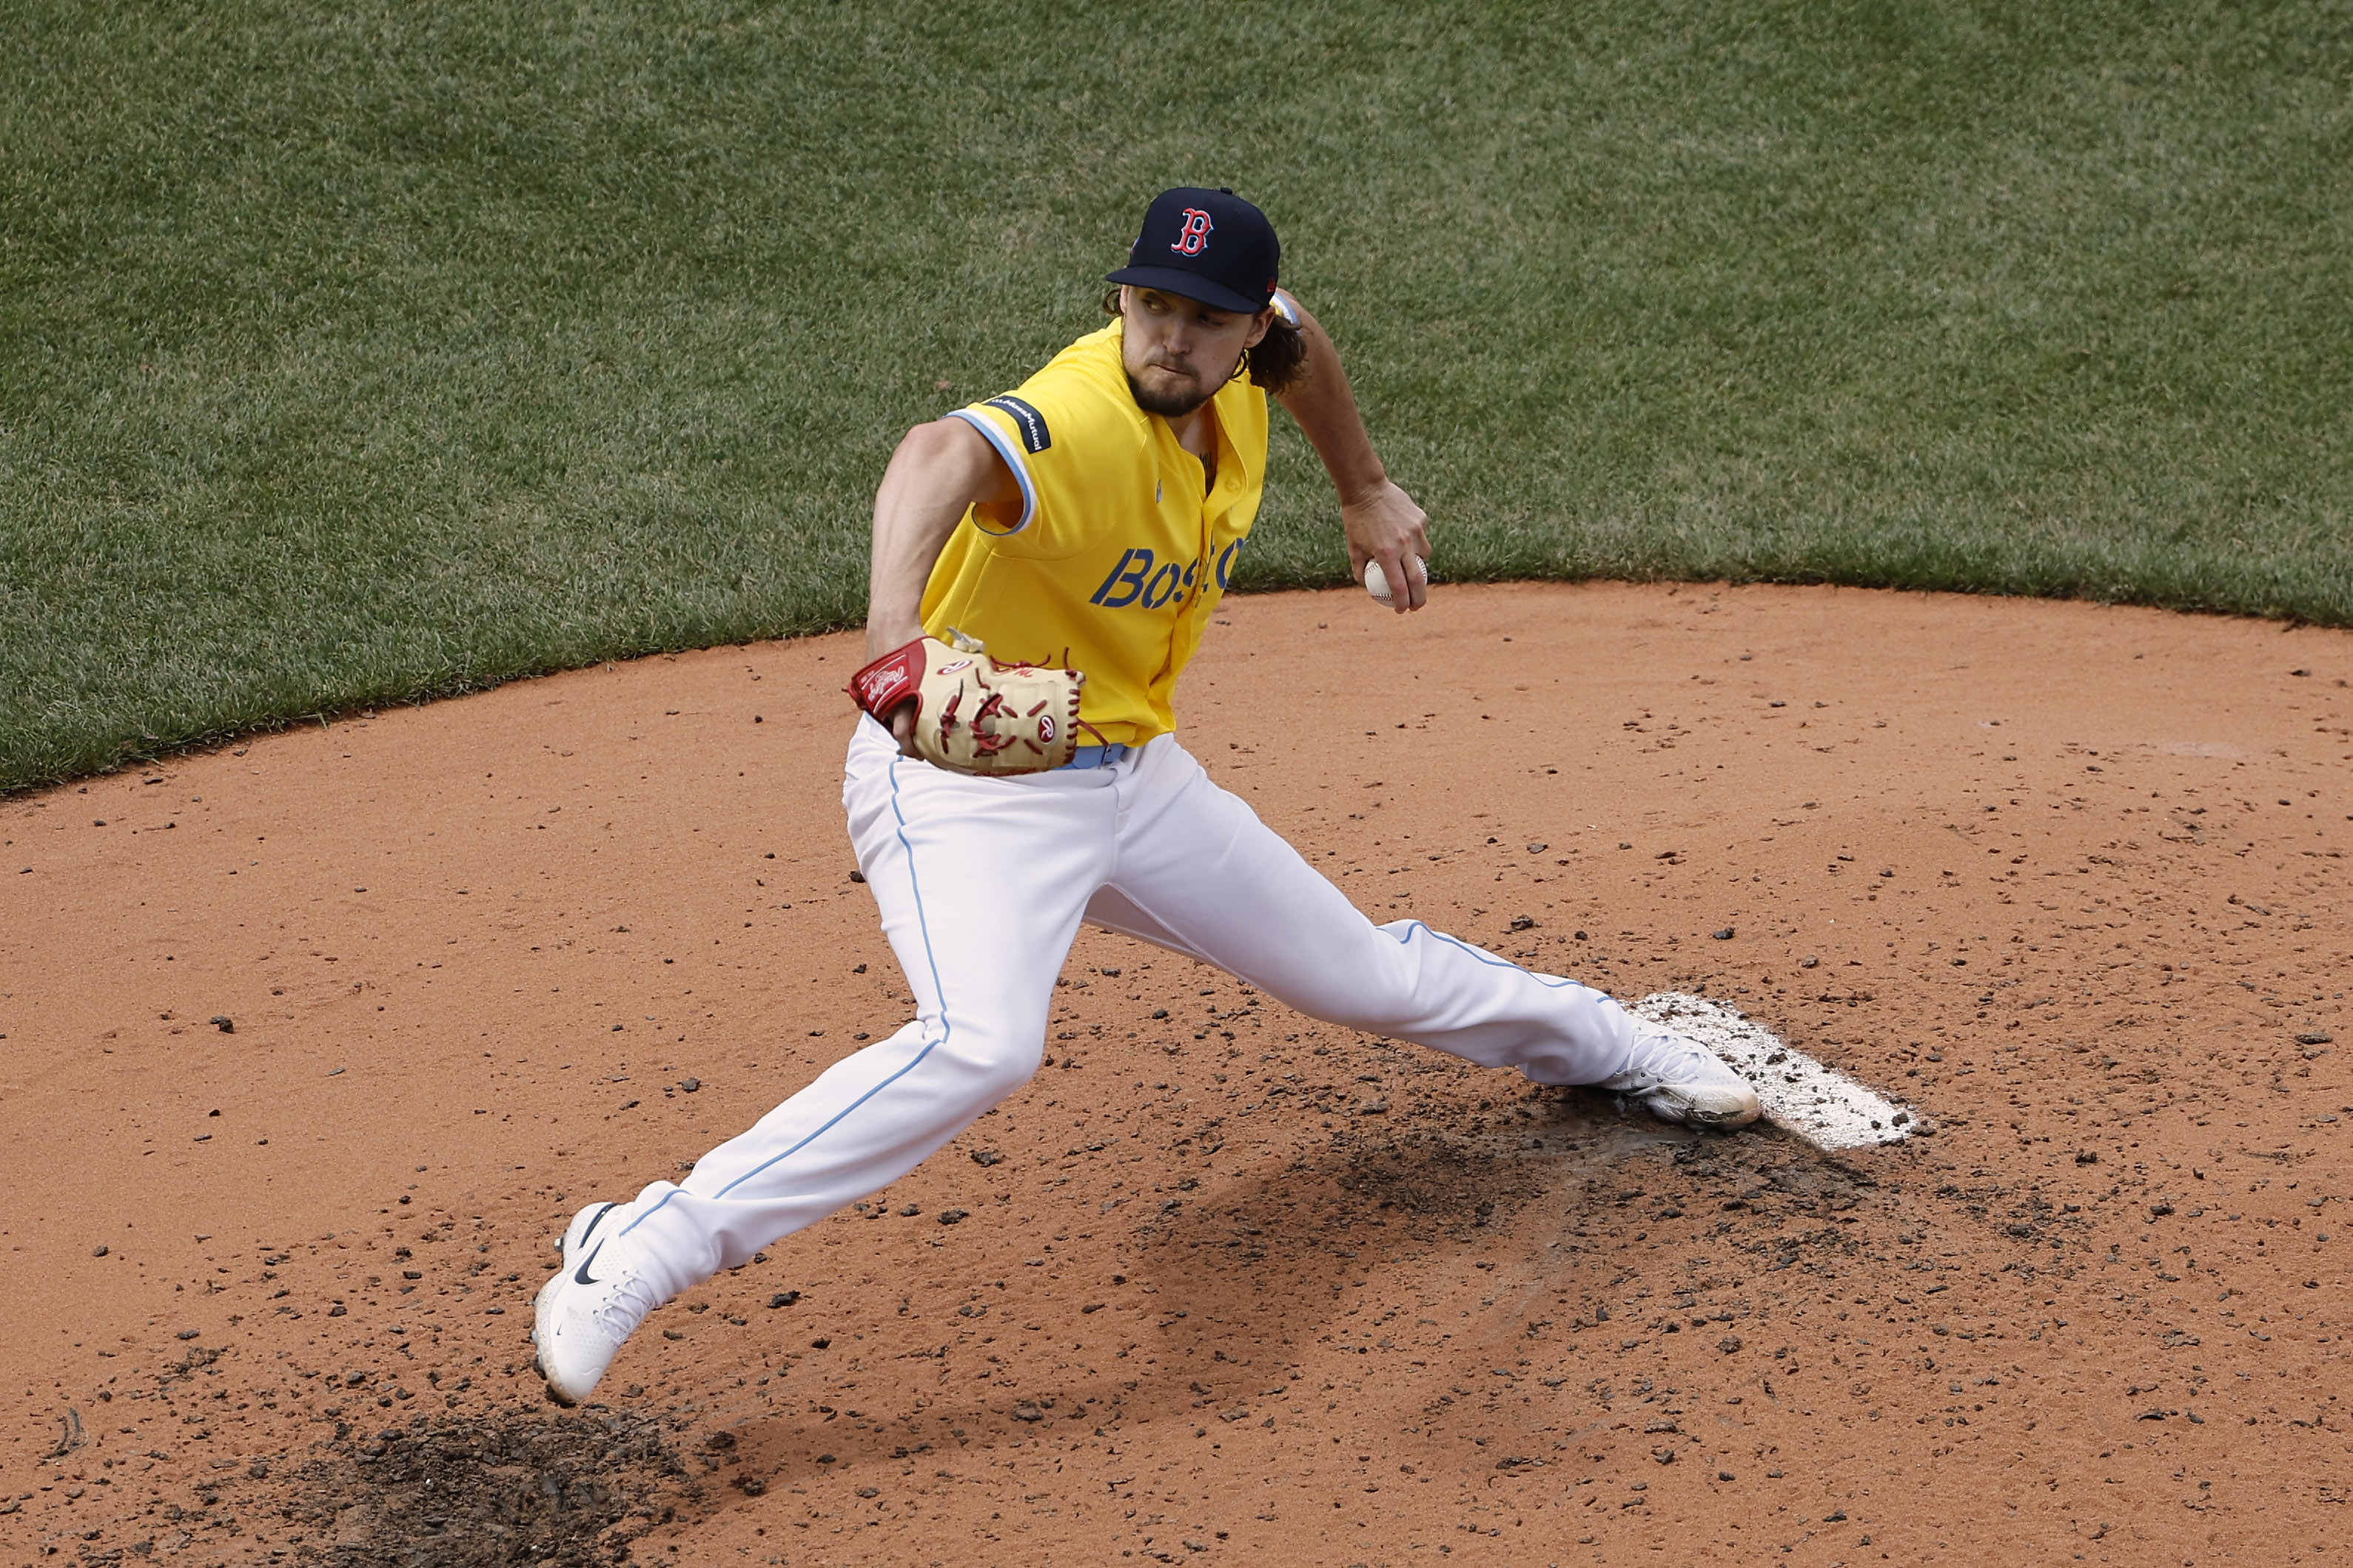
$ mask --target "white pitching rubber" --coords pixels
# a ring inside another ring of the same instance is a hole
[[[1746,1079],[1757,1093],[1765,1121],[1825,1152],[1897,1142],[1930,1128],[1915,1109],[1889,1099],[1786,1045],[1767,1030],[1725,1004],[1684,994],[1658,992],[1632,1005],[1630,1010],[1648,1020],[1670,1027],[1707,1047]]]

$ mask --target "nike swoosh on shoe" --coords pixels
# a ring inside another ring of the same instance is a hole
[[[617,1208],[623,1206],[618,1201],[603,1205],[582,1232],[575,1246],[585,1244],[603,1219]]]

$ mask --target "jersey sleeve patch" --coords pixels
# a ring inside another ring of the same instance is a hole
[[[1031,404],[1017,396],[1007,395],[986,400],[984,405],[997,408],[1008,414],[1014,421],[1026,451],[1033,456],[1045,451],[1051,447],[1050,432],[1043,414]]]
[[[1019,520],[1009,529],[998,530],[979,522],[979,513],[974,513],[975,523],[986,532],[1008,534],[1019,532],[1029,526],[1037,514],[1039,500],[1035,480],[1029,469],[1021,443],[1008,436],[997,423],[973,407],[952,409],[946,416],[961,420],[978,431],[990,444],[1012,473],[1022,494],[1022,511]],[[984,407],[994,407],[1010,400],[1002,398],[990,400]],[[1010,411],[999,408],[998,412],[1018,420]],[[1044,430],[1044,421],[1039,418],[1039,429]]]

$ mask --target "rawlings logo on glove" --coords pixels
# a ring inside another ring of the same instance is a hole
[[[1008,776],[1051,770],[1071,762],[1077,750],[1082,672],[1020,664],[1001,665],[959,632],[955,647],[925,636],[887,654],[855,673],[846,689],[861,709],[887,726],[895,709],[912,700],[916,707],[911,739],[918,754],[936,765],[973,775]]]

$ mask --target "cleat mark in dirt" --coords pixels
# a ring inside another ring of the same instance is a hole
[[[614,1568],[631,1560],[631,1543],[702,1499],[659,1417],[618,1411],[551,1416],[531,1411],[431,1422],[422,1417],[371,1433],[339,1425],[339,1436],[302,1467],[281,1514],[320,1538],[299,1551],[298,1561],[334,1568],[504,1568],[520,1563],[543,1568]]]

